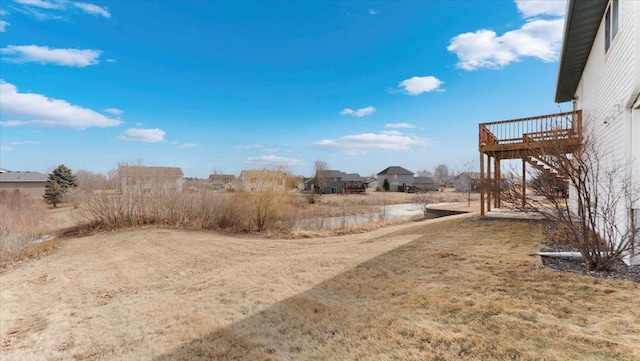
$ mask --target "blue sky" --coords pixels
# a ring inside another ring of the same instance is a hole
[[[206,177],[214,170],[235,174],[244,169],[287,164],[295,174],[311,175],[315,159],[326,161],[332,169],[369,175],[395,164],[416,172],[444,163],[457,170],[477,158],[477,123],[558,112],[559,106],[553,102],[563,27],[564,1],[515,1],[289,2],[137,1],[3,0],[0,8],[0,168],[46,172],[63,163],[71,168],[105,173],[122,162],[181,167],[186,176]]]

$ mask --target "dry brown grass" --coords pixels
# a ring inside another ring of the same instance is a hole
[[[294,360],[334,359],[339,360],[504,360],[640,360],[640,284],[561,273],[542,267],[539,258],[530,255],[539,249],[541,238],[540,225],[524,222],[439,220],[381,229],[371,233],[318,239],[276,240],[233,238],[211,233],[150,229],[134,230],[66,240],[60,251],[0,275],[2,312],[0,319],[3,358],[12,359],[122,359],[177,360],[181,359]]]
[[[4,191],[0,192],[0,267],[4,267],[8,264],[27,257],[36,257],[49,250],[55,246],[55,238],[47,242],[41,242],[37,244],[30,243],[43,235],[49,229],[47,206],[43,199],[22,193],[18,190],[10,192]]]

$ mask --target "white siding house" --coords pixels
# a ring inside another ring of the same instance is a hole
[[[568,0],[565,28],[556,95],[556,102],[565,102],[573,100],[576,108],[582,110],[584,138],[596,146],[606,157],[605,166],[625,167],[626,173],[636,185],[640,180],[640,1],[604,0]],[[628,227],[633,218],[640,222],[640,204],[634,203],[629,196],[627,201],[618,203],[617,214],[625,215],[618,218],[619,227]],[[637,241],[635,250],[626,256],[626,262],[640,264],[640,241]]]

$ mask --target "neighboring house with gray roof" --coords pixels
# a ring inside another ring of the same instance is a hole
[[[413,186],[419,191],[437,191],[438,189],[438,185],[432,177],[414,177],[413,182]]]
[[[323,172],[323,178],[322,182],[323,186],[322,190],[322,194],[341,194],[358,192],[356,193],[362,193],[366,190],[364,182],[366,180],[356,173],[349,174],[338,170],[328,170]]]
[[[402,167],[398,166],[390,166],[385,169],[377,174],[377,178],[379,187],[383,187],[385,179],[389,182],[390,187],[389,191],[397,191],[405,187],[412,186],[413,184],[414,173]]]
[[[29,171],[10,171],[3,169],[0,173],[0,191],[6,190],[7,191],[19,190],[24,193],[36,196],[43,196],[45,191],[46,184],[48,179],[48,175],[41,173]]]
[[[123,193],[158,193],[170,191],[182,191],[184,184],[183,173],[181,169],[177,167],[163,167],[137,166],[121,165],[118,169],[120,179]]]

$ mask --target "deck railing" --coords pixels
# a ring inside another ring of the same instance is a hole
[[[539,141],[563,139],[580,139],[582,132],[582,110],[552,114],[533,117],[485,123],[480,123],[480,147],[487,145],[495,145],[525,143],[535,141]]]

